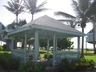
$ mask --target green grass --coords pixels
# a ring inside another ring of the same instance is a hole
[[[39,50],[40,56],[40,57],[44,57],[45,55],[46,53],[47,55],[47,51],[45,50]],[[49,51],[49,55],[52,55],[52,51]]]
[[[0,53],[9,53],[10,55],[11,51],[0,51]]]
[[[91,53],[89,52],[84,54],[85,59],[89,59],[90,61],[90,59],[96,62],[96,54],[93,54],[93,52]]]

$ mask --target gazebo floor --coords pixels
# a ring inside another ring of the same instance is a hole
[[[38,60],[38,63],[45,63],[48,67],[52,67],[52,62],[49,60],[42,58]]]

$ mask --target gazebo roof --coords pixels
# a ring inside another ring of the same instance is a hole
[[[46,37],[44,38],[49,37],[50,38],[54,32],[55,32],[58,38],[61,37],[70,37],[81,36],[85,36],[85,34],[73,28],[58,21],[48,16],[45,15],[41,17],[36,19],[33,21],[29,22],[29,23],[24,25],[18,29],[10,32],[9,31],[8,35],[13,35],[17,36],[15,35],[20,36],[24,36],[25,31],[28,35],[30,37],[35,36],[33,35],[35,30],[38,29],[39,29],[39,33],[40,37]]]

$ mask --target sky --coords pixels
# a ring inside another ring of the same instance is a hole
[[[71,2],[71,0],[47,0],[47,3],[44,7],[49,9],[51,9],[37,14],[34,16],[34,20],[35,19],[44,15],[47,15],[55,19],[60,19],[63,17],[56,17],[54,14],[54,12],[58,11],[62,11],[75,16],[75,14],[72,7]],[[14,14],[13,14],[3,7],[3,5],[7,5],[7,1],[9,0],[0,0],[0,22],[2,23],[6,26],[14,21],[16,17],[15,16]],[[26,19],[27,23],[31,21],[31,14],[27,13],[23,13],[19,15],[19,18],[22,19]],[[85,34],[89,32],[92,28],[92,24],[90,23],[89,22],[85,28]],[[90,48],[93,48],[93,45],[88,43],[86,43],[86,39],[85,37],[84,45],[85,49],[86,47]],[[74,41],[74,46],[76,49],[77,45],[77,39],[76,38],[72,38],[72,41]],[[38,0],[38,4],[39,4],[45,0]],[[78,28],[79,31],[81,31],[81,28]]]

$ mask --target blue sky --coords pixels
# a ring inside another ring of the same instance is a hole
[[[58,18],[55,16],[54,17],[54,12],[59,11],[63,11],[70,14],[75,15],[75,14],[72,8],[71,3],[70,1],[72,0],[65,0],[67,1],[63,0],[47,0],[47,4],[44,6],[47,8],[52,9],[50,10],[36,14],[34,17],[34,19],[35,19],[41,16],[46,15],[50,16],[51,17],[56,19],[60,18],[62,17],[58,17]],[[0,22],[2,22],[5,26],[11,23],[15,20],[15,15],[10,12],[3,7],[3,5],[6,5],[8,0],[0,0]],[[19,15],[19,18],[22,19],[26,19],[28,23],[29,22],[31,21],[31,14],[25,13],[23,13]],[[90,23],[88,23],[85,29],[85,33],[89,32],[92,28],[92,24]],[[77,42],[76,38],[74,38],[71,40],[75,42],[74,43],[75,49],[77,46]],[[87,47],[90,48],[94,47],[93,46],[92,44],[88,44],[87,42]],[[45,0],[37,0],[39,1],[38,4],[42,2],[43,1]],[[81,31],[81,28],[78,28],[79,31]],[[85,46],[83,47],[86,47],[86,43],[84,44]],[[85,40],[86,42],[86,39]]]

